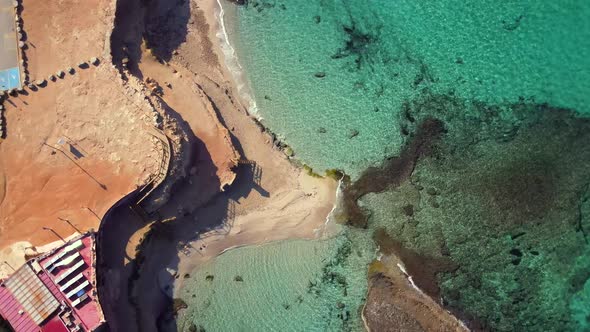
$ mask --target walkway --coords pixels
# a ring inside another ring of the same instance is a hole
[[[12,0],[0,0],[0,91],[4,90],[8,90],[21,87],[18,63],[18,42],[16,38],[15,23],[15,12]]]

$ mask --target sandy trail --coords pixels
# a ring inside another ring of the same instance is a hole
[[[195,149],[198,150],[201,143],[205,145],[210,159],[215,167],[214,174],[220,188],[212,189],[221,189],[227,184],[231,184],[235,178],[235,174],[232,170],[235,166],[239,157],[230,140],[228,130],[221,125],[211,104],[204,93],[193,80],[193,75],[181,67],[165,65],[159,62],[145,50],[138,66],[146,83],[157,82],[161,99],[170,112],[177,113],[188,125],[195,137]],[[205,158],[196,151],[196,160]],[[203,172],[202,167],[193,170],[193,172]],[[204,187],[213,184],[207,183],[199,184]]]

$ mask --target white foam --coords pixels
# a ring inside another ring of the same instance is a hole
[[[216,37],[220,40],[219,44],[223,52],[225,65],[231,74],[236,85],[238,94],[248,105],[248,112],[254,116],[259,117],[257,106],[254,95],[251,89],[245,72],[243,68],[240,64],[238,56],[234,48],[231,44],[226,28],[224,18],[225,12],[220,0],[217,0],[219,11],[216,15],[219,25],[219,29],[216,34]]]
[[[415,283],[412,276],[408,274],[406,269],[405,268],[403,264],[397,263],[398,268],[400,269],[415,290],[424,296],[427,296]],[[469,329],[466,324],[466,323],[457,317],[455,317],[452,313],[447,310],[443,308],[450,315],[466,330],[469,331]],[[441,309],[442,307],[442,302],[441,304]]]
[[[399,263],[397,263],[398,268],[401,270],[408,280],[414,289],[420,293],[420,294],[424,295],[423,291],[415,284],[411,275],[409,275],[407,271],[403,265]]]
[[[408,276],[408,274],[404,266],[399,263],[397,263],[398,268],[407,276]]]
[[[344,176],[339,180],[336,192],[336,196],[334,204],[330,212],[327,216],[324,225],[327,226],[330,221],[333,214],[337,207],[342,195],[342,190],[343,180]]]

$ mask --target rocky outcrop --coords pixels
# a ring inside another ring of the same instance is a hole
[[[400,263],[395,257],[391,256],[371,264],[369,272],[369,289],[366,304],[363,311],[363,317],[369,331],[399,331],[416,332],[439,331],[468,331],[465,326],[430,298],[414,288],[408,277],[396,264]]]

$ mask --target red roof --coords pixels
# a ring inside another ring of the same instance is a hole
[[[81,323],[85,331],[92,331],[102,325],[103,319],[102,311],[96,295],[95,282],[94,236],[86,235],[80,238],[83,246],[78,248],[78,262],[83,261],[83,265],[73,271],[60,284],[56,280],[69,269],[65,267],[56,268],[49,272],[43,267],[63,250],[65,246],[38,260],[39,265],[35,262],[29,261],[23,268],[31,269],[30,264],[36,266],[34,270],[38,271],[36,275],[42,283],[57,300],[57,301],[70,307],[72,318],[62,318],[68,321],[73,318],[76,324]],[[57,312],[53,314],[38,326],[6,285],[1,285],[0,290],[0,314],[8,321],[15,331],[22,332],[67,332],[68,330],[60,318],[62,313]],[[59,288],[61,286],[73,289],[81,280],[88,281],[87,286],[82,290],[87,296],[86,300],[74,307],[71,302],[78,295],[71,295],[71,300]],[[64,285],[71,279],[71,286]],[[79,279],[72,279],[76,275]]]
[[[55,283],[56,279],[66,271],[63,269],[53,273],[42,273],[42,281],[56,297],[60,302],[65,301],[72,307],[74,314],[83,324],[86,330],[93,330],[101,325],[102,316],[100,306],[94,294],[96,289],[89,287],[86,288],[86,293],[89,298],[77,307],[73,307],[71,301],[59,290]],[[94,254],[93,250],[94,242],[92,236],[86,236],[82,238],[83,247],[78,250],[85,264],[79,270],[83,275],[85,279],[92,282],[94,279]],[[53,255],[47,256],[38,262],[42,266],[60,252],[56,251]]]
[[[24,332],[34,332],[39,330],[38,326],[24,310],[24,309],[21,305],[8,289],[4,285],[0,287],[0,314],[8,321],[15,331]],[[18,313],[22,310],[22,314]]]
[[[54,316],[53,318],[46,323],[44,325],[41,330],[44,332],[69,332],[67,328],[65,327],[63,323],[59,318],[58,316]]]

